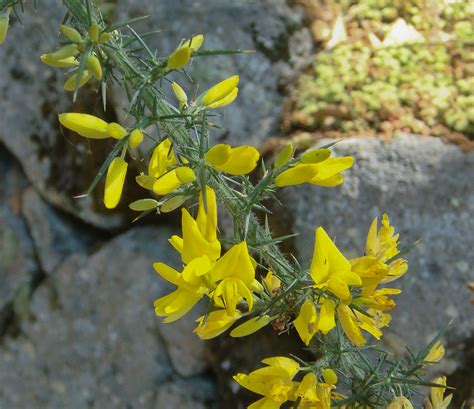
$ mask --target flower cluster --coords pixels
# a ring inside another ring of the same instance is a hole
[[[337,187],[345,181],[342,172],[354,166],[352,156],[332,157],[328,146],[308,151],[295,158],[295,148],[291,145],[285,146],[268,168],[255,147],[210,143],[212,110],[230,105],[238,95],[239,75],[230,76],[191,100],[177,81],[169,81],[176,101],[169,103],[159,81],[171,73],[188,75],[185,70],[193,57],[216,54],[216,50],[201,51],[205,36],[199,34],[182,41],[172,53],[162,59],[149,49],[140,35],[131,29],[134,37],[126,37],[120,29],[131,22],[106,26],[99,12],[75,0],[64,0],[72,15],[60,29],[65,41],[57,51],[40,56],[43,62],[54,67],[73,68],[72,76],[66,81],[65,89],[75,92],[93,76],[105,87],[112,80],[123,86],[128,96],[127,116],[135,118],[132,126],[125,126],[84,113],[62,113],[58,120],[64,128],[90,139],[111,139],[115,144],[91,185],[90,191],[106,172],[104,206],[112,210],[120,202],[126,179],[129,162],[139,159],[144,170],[134,179],[150,196],[131,203],[129,207],[144,214],[154,210],[165,213],[181,208],[181,234],[170,237],[169,243],[180,254],[181,264],[175,268],[160,260],[153,264],[154,269],[165,280],[175,286],[174,290],[154,301],[155,314],[168,323],[181,319],[199,302],[208,301],[207,313],[197,319],[196,335],[204,340],[221,335],[241,319],[245,321],[230,331],[232,337],[247,336],[270,324],[278,333],[295,329],[304,344],[312,344],[312,351],[322,352],[313,363],[281,356],[269,358],[262,361],[266,366],[246,374],[240,373],[234,377],[237,383],[262,397],[248,408],[277,409],[288,402],[298,408],[324,409],[335,405],[348,408],[377,406],[369,399],[376,395],[389,408],[410,408],[414,382],[411,373],[418,383],[420,369],[441,359],[446,351],[437,338],[429,348],[408,361],[394,361],[389,372],[395,376],[383,380],[379,370],[388,359],[382,355],[380,366],[357,367],[363,359],[364,331],[379,339],[392,318],[388,312],[396,306],[392,297],[401,290],[385,286],[407,273],[407,261],[400,257],[398,237],[386,214],[382,216],[381,225],[374,219],[368,233],[365,255],[349,260],[321,226],[316,229],[313,256],[309,267],[301,266],[295,258],[289,260],[277,245],[286,238],[274,238],[266,216],[264,227],[260,223],[263,215],[271,213],[264,203],[276,199],[276,189],[306,183],[323,187]],[[435,380],[427,408],[446,409],[451,401],[451,395],[444,399],[445,377]],[[233,231],[226,237],[218,233],[218,204],[228,211],[233,222]],[[5,39],[10,8],[0,13],[0,43]],[[352,390],[352,396],[343,396],[334,389],[348,378],[341,390]],[[133,43],[140,44],[142,54],[128,47]],[[143,150],[142,141],[148,136],[152,144]],[[249,177],[260,162],[262,172]],[[197,202],[197,206],[185,207],[186,202]]]

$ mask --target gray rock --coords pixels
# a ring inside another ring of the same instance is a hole
[[[92,228],[87,228],[66,215],[59,212],[47,204],[31,186],[23,192],[23,204],[22,211],[26,219],[30,233],[34,241],[36,250],[41,267],[45,273],[52,274],[61,262],[68,256],[73,253],[84,253],[102,236]]]
[[[188,380],[181,380],[176,382],[166,383],[159,387],[155,409],[169,408],[184,409],[200,409],[217,408],[216,403],[215,389],[213,383],[204,378],[192,378]]]
[[[54,51],[58,46],[58,29],[66,10],[63,5],[53,0],[45,0],[36,12],[32,11],[32,3],[26,5],[22,18],[22,26],[13,16],[7,39],[0,49],[0,92],[4,102],[0,111],[0,140],[15,156],[20,162],[28,178],[43,197],[56,206],[96,226],[110,228],[121,226],[125,221],[122,213],[106,211],[101,199],[102,191],[100,184],[95,195],[79,200],[72,198],[85,192],[111,148],[111,141],[90,141],[71,132],[64,132],[60,130],[57,117],[58,113],[72,111],[90,113],[102,116],[97,93],[87,88],[81,89],[77,104],[72,105],[72,95],[63,91],[66,70],[47,66],[39,60],[41,54]],[[104,118],[108,120],[115,120],[112,109]]]
[[[197,325],[195,321],[197,317],[205,313],[204,307],[196,306],[192,311],[176,322],[168,324],[162,323],[159,324],[159,329],[168,351],[172,363],[175,370],[179,375],[187,377],[197,375],[202,373],[209,369],[209,363],[206,355],[207,343],[194,334],[193,331]]]
[[[167,288],[153,270],[152,263],[157,259],[178,262],[169,249],[167,239],[171,233],[169,228],[135,228],[111,241],[90,257],[80,254],[70,256],[37,288],[30,307],[35,320],[22,322],[22,335],[15,339],[6,338],[0,350],[0,407],[19,408],[69,408],[73,409],[113,407],[156,408],[158,386],[168,382],[176,382],[176,376],[157,328],[158,320],[153,311],[153,300],[166,292]],[[194,337],[193,333],[181,333],[181,337]],[[166,407],[178,409],[182,405]]]
[[[229,131],[231,143],[251,143],[259,146],[263,138],[278,132],[279,120],[283,98],[278,89],[284,87],[302,64],[302,57],[310,54],[313,44],[309,30],[304,27],[302,10],[290,8],[285,0],[240,1],[224,0],[198,1],[194,0],[174,1],[164,1],[144,0],[139,2],[118,1],[118,18],[125,18],[146,15],[151,16],[145,22],[135,25],[138,30],[145,32],[158,29],[163,31],[153,37],[149,37],[148,42],[152,49],[157,48],[159,55],[166,55],[174,50],[182,39],[201,33],[205,34],[205,43],[202,49],[241,49],[256,50],[255,54],[196,58],[189,70],[199,87],[199,92],[232,75],[238,74],[241,78],[239,98],[233,104],[217,112],[222,115],[217,121]],[[189,95],[194,95],[195,91],[183,75],[178,75],[176,80],[189,91]],[[221,133],[220,140],[226,140],[227,135]]]
[[[391,339],[401,339],[415,347],[422,346],[450,321],[455,320],[445,335],[449,345],[458,345],[474,334],[474,320],[473,307],[470,301],[472,294],[467,287],[468,282],[474,280],[474,234],[474,222],[472,216],[474,208],[474,194],[472,188],[474,177],[474,155],[462,153],[456,146],[443,143],[439,138],[405,135],[387,143],[375,138],[360,138],[346,139],[337,144],[334,149],[338,156],[350,154],[356,156],[355,168],[345,172],[346,178],[342,186],[336,189],[302,186],[284,189],[285,204],[293,216],[293,231],[300,233],[295,242],[298,253],[304,261],[309,261],[313,249],[315,228],[321,224],[336,241],[345,254],[352,257],[363,254],[367,232],[372,218],[387,213],[400,235],[402,246],[421,239],[421,243],[405,256],[409,262],[409,272],[398,282],[403,291],[398,300],[389,331],[394,335]]]
[[[18,166],[12,159],[0,146],[0,173],[1,177],[0,190],[0,334],[7,330],[4,326],[11,316],[14,300],[22,298],[22,294],[28,293],[32,281],[39,272],[39,267],[37,262],[33,243],[26,224],[21,214],[21,200],[22,190],[29,184]]]

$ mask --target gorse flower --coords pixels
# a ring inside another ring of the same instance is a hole
[[[257,162],[260,156],[259,152],[253,146],[241,146],[233,148],[229,145],[225,144],[220,144],[214,146],[208,150],[205,157],[206,161],[219,171],[233,175],[244,175],[253,171],[257,165]]]
[[[304,153],[299,162],[294,166],[284,171],[275,178],[275,183],[278,187],[282,187],[306,183],[327,187],[332,187],[337,186],[343,183],[344,177],[340,172],[352,167],[354,160],[351,156],[336,158],[331,158],[329,149],[322,148]]]
[[[444,395],[446,387],[446,376],[435,378],[432,382],[442,386],[436,387],[431,387],[429,400],[425,400],[424,407],[426,409],[448,409],[454,395],[450,394],[445,397]]]
[[[201,105],[209,109],[221,108],[226,106],[232,103],[236,98],[238,94],[238,90],[237,86],[239,82],[239,76],[235,75],[222,81],[214,86],[205,93],[203,95],[200,99]]]
[[[402,396],[397,396],[399,397],[394,397],[393,399],[387,407],[387,409],[413,409],[413,406],[411,402],[406,398]]]
[[[166,68],[168,70],[177,70],[182,68],[189,63],[193,52],[198,51],[202,45],[204,41],[204,36],[201,34],[191,38],[190,40],[185,40],[182,45],[175,50],[167,59]]]
[[[67,91],[73,91],[85,85],[92,76],[100,82],[103,78],[103,71],[99,56],[101,52],[101,45],[108,41],[113,37],[110,33],[103,31],[95,21],[89,28],[86,33],[81,34],[76,28],[64,25],[60,25],[60,31],[70,43],[51,53],[44,54],[40,56],[42,62],[53,67],[59,67],[61,68],[79,66],[80,59],[84,56],[87,69],[81,72],[77,71],[65,82],[64,89]],[[80,78],[77,77],[80,73]]]

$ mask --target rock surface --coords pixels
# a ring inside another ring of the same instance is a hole
[[[234,144],[249,143],[259,146],[264,138],[278,132],[280,113],[284,96],[278,91],[286,85],[302,63],[302,57],[310,55],[313,45],[310,31],[304,26],[302,9],[290,8],[285,0],[240,1],[226,0],[204,1],[200,0],[168,1],[143,0],[138,2],[118,1],[118,18],[127,18],[140,16],[145,14],[151,16],[146,21],[135,26],[142,32],[154,30],[163,30],[149,39],[149,44],[162,55],[172,52],[182,39],[201,33],[205,34],[205,42],[202,49],[239,49],[256,50],[251,54],[196,58],[189,72],[199,86],[199,93],[223,79],[236,74],[241,76],[239,96],[233,104],[218,112],[222,117],[216,120],[229,131],[229,141]],[[176,76],[178,82],[194,95],[193,86],[187,86],[188,82],[184,75]],[[227,134],[221,132],[218,140],[227,140]]]
[[[102,117],[97,92],[87,88],[82,89],[76,104],[72,105],[72,94],[64,92],[65,70],[49,67],[42,63],[39,58],[41,54],[53,51],[57,48],[58,28],[64,16],[65,10],[62,4],[53,0],[46,0],[33,13],[31,3],[25,7],[26,12],[22,16],[22,26],[13,16],[7,39],[0,49],[0,93],[8,103],[2,105],[0,112],[0,140],[20,162],[29,180],[42,195],[51,203],[84,220],[93,225],[105,228],[115,228],[126,222],[122,213],[106,211],[101,199],[102,190],[100,184],[97,190],[97,195],[76,201],[73,196],[84,194],[110,149],[110,141],[89,141],[71,132],[64,132],[60,130],[57,117],[58,113],[73,110],[77,112],[93,113]],[[104,118],[114,120],[115,116],[111,110]]]
[[[295,242],[296,248],[302,259],[308,262],[312,254],[315,228],[321,224],[336,241],[338,246],[349,256],[363,255],[367,232],[372,218],[387,213],[399,233],[402,245],[408,245],[419,239],[420,243],[405,256],[409,262],[409,272],[398,282],[403,291],[398,300],[388,334],[393,334],[392,340],[403,340],[412,346],[419,347],[423,345],[450,321],[454,320],[446,335],[448,346],[461,344],[474,334],[474,307],[471,303],[472,293],[467,286],[469,281],[474,280],[474,251],[474,221],[472,217],[474,209],[474,193],[471,186],[474,176],[474,154],[464,154],[454,145],[447,145],[437,138],[404,135],[389,143],[373,138],[356,138],[343,140],[334,147],[338,156],[350,154],[356,156],[355,168],[345,172],[346,178],[343,186],[333,189],[303,186],[288,188],[284,191],[285,203],[290,209],[294,222],[293,231],[300,233]]]
[[[165,329],[158,329],[158,321],[153,312],[153,300],[169,289],[153,271],[152,262],[157,259],[177,261],[171,254],[167,240],[172,231],[162,228],[136,228],[114,239],[92,255],[76,254],[69,256],[36,290],[31,301],[31,312],[34,319],[21,322],[22,333],[16,338],[6,337],[0,349],[0,406],[12,408],[98,408],[109,407],[158,408],[165,396],[171,395],[167,407],[179,409],[194,402],[198,407],[209,408],[213,401],[212,384],[205,376],[186,381],[173,368],[162,335]],[[194,374],[207,370],[205,365],[196,363],[200,351],[181,349],[184,372]],[[191,327],[182,324],[180,338],[195,337]],[[186,385],[186,394],[179,394],[179,381]],[[191,370],[185,366],[188,361],[193,363]],[[206,385],[208,393],[202,391],[202,385]]]

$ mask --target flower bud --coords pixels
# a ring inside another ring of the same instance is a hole
[[[69,57],[61,59],[54,58],[52,54],[44,54],[40,56],[41,61],[46,64],[53,67],[59,67],[61,68],[75,66],[79,65],[79,64],[75,58],[76,57]]]
[[[99,30],[100,32],[99,26],[98,24],[94,22],[89,28],[88,30],[88,34],[90,41],[95,42],[97,42],[99,39]]]
[[[336,374],[332,369],[328,368],[326,368],[322,373],[322,374],[324,381],[325,382],[330,385],[336,385],[338,380],[338,378]]]
[[[166,66],[167,70],[176,70],[181,68],[185,66],[189,61],[191,57],[191,51],[189,47],[183,47],[174,51],[169,57]]]
[[[133,149],[140,145],[144,138],[142,130],[137,128],[138,129],[135,129],[131,132],[129,140],[129,147]]]
[[[53,53],[51,53],[51,56],[56,59],[62,59],[70,57],[74,57],[78,55],[79,54],[79,50],[77,45],[75,44],[70,44],[65,46],[64,46],[59,49]]]
[[[205,160],[215,166],[220,166],[226,163],[230,159],[232,149],[230,145],[226,144],[218,144],[210,148],[205,155]]]
[[[176,82],[172,82],[171,86],[174,94],[179,103],[180,110],[186,107],[187,106],[188,98],[184,90]]]
[[[192,52],[198,51],[202,45],[204,41],[204,35],[200,34],[195,36],[194,36],[189,40],[185,41],[183,47],[188,47],[190,48]]]
[[[6,37],[8,31],[9,25],[9,16],[12,8],[8,8],[6,12],[0,13],[0,45],[3,43]]]
[[[60,25],[60,30],[70,41],[74,43],[78,43],[82,42],[82,37],[80,33],[75,29],[72,27],[64,25]]]
[[[113,122],[107,126],[107,133],[112,137],[116,139],[121,139],[125,137],[128,133],[125,128],[120,125],[120,124]]]
[[[87,66],[94,77],[96,79],[99,81],[102,79],[102,68],[99,60],[95,55],[91,54],[89,55],[88,55],[86,63],[87,63]]]
[[[226,106],[231,104],[236,98],[238,94],[238,88],[234,88],[232,91],[223,98],[213,103],[208,105],[207,108],[212,109],[222,108]]]
[[[128,166],[128,164],[123,158],[117,157],[112,160],[107,172],[105,189],[104,196],[104,203],[107,209],[111,209],[115,208],[119,202],[121,197]]]
[[[233,92],[236,88],[239,81],[239,76],[236,75],[222,81],[214,86],[205,93],[202,98],[202,105],[207,106],[217,103],[220,100],[226,97]]]
[[[290,144],[286,145],[279,153],[276,158],[274,164],[274,169],[278,169],[284,166],[288,161],[292,159],[294,150],[293,146],[290,142]]]
[[[75,132],[84,137],[96,139],[103,139],[109,137],[107,130],[108,124],[101,119],[92,115],[77,113],[64,113],[59,115],[59,123],[66,128]]]
[[[102,44],[108,41],[112,38],[112,34],[108,32],[102,32],[99,37],[98,42]]]
[[[77,73],[76,73],[69,78],[64,85],[64,89],[67,91],[74,91],[76,86],[77,77]],[[84,70],[81,79],[80,79],[78,88],[80,88],[86,84],[89,80],[91,78],[91,74],[86,70]]]

